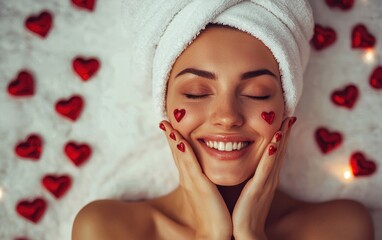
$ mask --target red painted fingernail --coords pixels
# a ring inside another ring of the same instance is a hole
[[[276,142],[279,142],[282,138],[282,133],[281,132],[277,132],[275,136],[276,140]]]
[[[169,136],[171,137],[169,138],[173,138],[171,139],[176,140],[176,137],[174,133],[172,131]]]
[[[185,152],[185,147],[184,143],[180,142],[182,143],[177,144],[177,148],[182,152]]]
[[[158,127],[164,131],[166,131],[165,125],[162,123],[160,123],[159,125],[160,126]]]
[[[273,155],[277,150],[277,147],[272,145],[269,147],[269,156]]]
[[[296,117],[292,117],[289,121],[288,126],[289,128],[296,122],[297,118]]]

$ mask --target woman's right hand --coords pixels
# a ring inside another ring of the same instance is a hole
[[[180,187],[183,191],[185,199],[189,204],[192,209],[196,223],[195,229],[196,233],[196,239],[231,239],[232,233],[232,221],[227,207],[215,184],[213,184],[203,172],[190,144],[184,139],[178,131],[176,131],[168,121],[161,121],[160,126],[165,132],[174,159],[179,172]]]

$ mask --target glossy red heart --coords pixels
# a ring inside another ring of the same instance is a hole
[[[350,159],[350,163],[352,170],[354,176],[365,176],[370,175],[375,172],[376,168],[376,164],[371,160],[367,160],[364,155],[360,152],[356,152],[352,154]]]
[[[21,71],[20,71],[17,77],[9,83],[8,88],[8,92],[10,95],[17,96],[32,96],[34,93],[34,79],[32,74],[25,70]]]
[[[354,4],[354,0],[326,0],[327,5],[330,7],[337,7],[343,10],[348,10],[352,8]]]
[[[74,70],[80,77],[83,81],[86,81],[90,79],[98,70],[100,66],[100,63],[98,59],[94,58],[87,59],[80,57],[78,57],[73,60],[72,65]]]
[[[46,201],[42,198],[37,198],[32,201],[24,200],[23,200],[17,203],[16,208],[17,213],[21,216],[30,221],[34,223],[38,223],[42,216],[44,215],[47,205]]]
[[[93,11],[95,6],[95,0],[72,0],[72,3],[78,7],[91,11]]]
[[[70,160],[78,167],[88,160],[91,155],[92,152],[90,146],[86,144],[78,144],[74,142],[71,141],[66,144],[64,148],[64,151]]]
[[[342,142],[343,139],[341,134],[338,132],[331,132],[327,129],[323,127],[321,127],[316,130],[315,135],[315,139],[321,151],[325,154],[326,154],[338,147]]]
[[[339,106],[342,106],[350,109],[353,108],[354,104],[355,104],[359,94],[358,88],[354,85],[351,85],[353,84],[347,86],[343,89],[334,91],[331,95],[331,99],[333,103]]]
[[[13,240],[30,240],[28,238],[24,237],[18,237]]]
[[[16,145],[15,149],[15,153],[19,156],[23,158],[27,158],[33,160],[38,160],[40,157],[43,149],[42,144],[42,138],[39,136],[35,134],[30,134],[24,142],[21,142]]]
[[[68,99],[69,100],[63,99],[58,101],[55,106],[56,111],[63,116],[68,118],[73,121],[75,121],[80,115],[82,111],[84,104],[82,97],[77,95],[73,95],[73,96]]]
[[[369,82],[372,87],[376,89],[382,89],[382,66],[377,66],[371,75],[369,79]]]
[[[316,24],[315,23],[314,34],[314,35],[311,41],[311,42],[313,46],[316,50],[321,50],[333,44],[336,40],[336,33],[332,28],[328,27],[326,27],[326,28],[320,25]]]
[[[273,122],[275,117],[275,113],[272,111],[270,112],[262,112],[261,116],[267,123],[271,125]]]
[[[357,24],[359,25],[354,26],[352,32],[352,48],[359,48],[364,49],[373,47],[375,44],[375,37],[371,34],[368,31],[366,27],[362,24]]]
[[[72,180],[71,179],[68,175],[61,175],[63,176],[55,175],[47,175],[43,177],[42,181],[42,185],[58,199],[62,197],[69,189],[71,185]]]
[[[43,11],[37,16],[33,16],[35,15],[28,17],[25,21],[25,27],[31,31],[32,32],[44,38],[47,36],[52,26],[53,18],[52,14],[51,13],[47,11]]]
[[[180,109],[175,109],[173,113],[174,113],[174,116],[177,122],[180,122],[183,117],[184,117],[186,112],[185,109],[182,109],[178,110]]]

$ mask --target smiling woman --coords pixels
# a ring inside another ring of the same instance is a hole
[[[179,186],[172,192],[159,198],[136,202],[124,202],[117,200],[101,200],[90,203],[79,212],[73,225],[73,240],[84,239],[299,239],[305,240],[326,239],[366,240],[373,239],[373,230],[370,217],[363,205],[347,200],[339,200],[322,203],[307,203],[292,198],[277,190],[280,170],[284,160],[284,154],[290,133],[296,120],[292,114],[301,91],[302,72],[307,60],[307,48],[312,29],[312,18],[308,4],[301,0],[289,1],[247,1],[191,1],[188,5],[180,7],[178,13],[160,36],[162,40],[155,50],[153,65],[153,87],[154,97],[163,120],[159,126],[164,132],[179,173]],[[218,14],[211,20],[207,20],[201,31],[196,31],[190,36],[193,41],[177,51],[176,46],[169,48],[164,42],[169,35],[174,37],[170,43],[181,41],[176,34],[167,35],[167,31],[185,29],[180,18],[188,16],[187,11],[194,12],[193,8],[209,10],[211,15]],[[179,7],[175,2],[164,1],[170,6]],[[290,37],[288,42],[281,41],[286,35]],[[174,53],[159,52],[171,49]],[[271,26],[266,24],[273,21]]]

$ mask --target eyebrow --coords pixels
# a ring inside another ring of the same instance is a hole
[[[205,78],[213,80],[216,80],[216,75],[212,72],[207,71],[193,68],[186,68],[177,74],[175,77],[176,78],[187,73],[192,74]],[[268,75],[272,76],[277,79],[277,77],[274,73],[267,69],[258,69],[260,70],[255,70],[247,72],[242,74],[240,78],[241,80],[245,80],[251,78],[257,77],[263,75]]]

